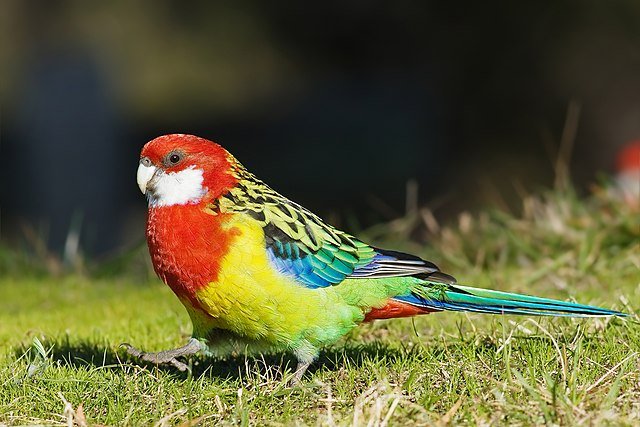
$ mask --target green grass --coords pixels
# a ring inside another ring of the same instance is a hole
[[[365,324],[333,347],[326,349],[307,375],[304,387],[288,388],[282,374],[289,375],[295,363],[289,355],[269,355],[257,360],[240,356],[230,360],[191,359],[192,374],[144,365],[125,357],[118,344],[125,341],[148,350],[166,349],[186,342],[191,324],[177,299],[149,273],[144,261],[133,268],[103,267],[121,272],[53,277],[14,252],[0,251],[0,424],[109,425],[274,425],[286,424],[335,425],[495,424],[640,425],[640,213],[602,194],[582,201],[570,192],[526,198],[522,216],[489,211],[476,216],[463,214],[455,226],[441,228],[425,209],[409,212],[405,218],[361,233],[363,237],[388,247],[416,252],[433,260],[467,284],[566,299],[620,309],[632,314],[629,319],[554,319],[441,313],[414,319],[403,319]],[[142,250],[131,259],[145,256]]]

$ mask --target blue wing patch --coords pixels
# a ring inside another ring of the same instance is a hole
[[[314,252],[294,241],[283,242],[273,239],[267,246],[268,257],[273,266],[279,271],[294,278],[302,284],[312,289],[325,287],[338,284],[346,278],[384,278],[404,276],[416,276],[427,275],[435,280],[437,278],[444,282],[455,283],[455,279],[440,272],[434,264],[411,255],[398,252],[384,250],[365,246],[369,250],[367,259],[359,259],[350,251],[343,250],[329,243],[325,243],[318,251]]]
[[[297,249],[286,250],[288,245],[296,245],[291,243],[285,243],[282,251],[275,245],[267,248],[268,257],[273,266],[280,272],[293,277],[306,286],[310,288],[320,288],[340,283],[354,270],[355,266],[346,263],[337,257],[332,255],[330,251],[322,249],[315,253],[308,253]]]

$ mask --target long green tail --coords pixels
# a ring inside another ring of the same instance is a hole
[[[462,311],[497,314],[509,314],[547,316],[581,317],[596,316],[627,316],[627,314],[613,310],[570,302],[532,296],[471,287],[454,284],[447,284],[432,282],[427,282],[413,291],[411,295],[396,297],[395,299],[418,306],[439,310]]]

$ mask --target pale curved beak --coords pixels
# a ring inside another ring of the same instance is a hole
[[[153,177],[157,170],[156,166],[150,165],[151,166],[146,166],[140,162],[137,172],[137,182],[140,189],[143,194],[146,194],[147,190],[147,186],[149,182]]]

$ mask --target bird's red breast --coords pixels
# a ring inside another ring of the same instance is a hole
[[[197,307],[195,296],[196,291],[217,280],[220,270],[220,264],[223,257],[228,251],[231,242],[239,233],[236,228],[226,229],[223,225],[226,215],[222,214],[213,215],[199,205],[177,205],[150,209],[147,227],[147,234],[149,249],[154,268],[159,277],[181,298],[187,298]]]

